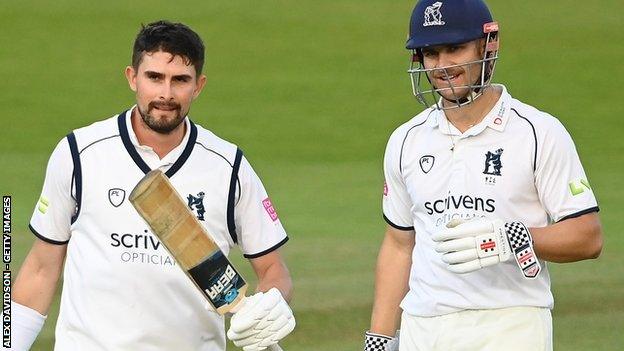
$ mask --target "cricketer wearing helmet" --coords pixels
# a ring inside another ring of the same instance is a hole
[[[553,350],[551,310],[553,305],[547,262],[571,262],[598,257],[602,249],[602,231],[598,215],[598,206],[570,135],[556,118],[513,98],[503,85],[491,84],[499,50],[499,28],[483,0],[420,0],[412,12],[407,48],[413,61],[409,70],[414,94],[426,109],[396,129],[388,141],[384,158],[383,216],[387,224],[377,263],[375,293],[370,329],[365,336],[365,350]],[[394,336],[400,324],[401,336]]]

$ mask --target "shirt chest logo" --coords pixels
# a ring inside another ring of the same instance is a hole
[[[425,174],[429,172],[432,168],[434,164],[435,160],[434,156],[430,155],[425,155],[420,158],[419,163],[421,169]]]
[[[502,147],[493,152],[489,151],[485,154],[485,168],[482,174],[497,176],[501,176],[501,170],[503,167],[502,163],[501,158],[503,151]]]
[[[485,176],[484,180],[486,185],[495,185],[497,177],[503,176],[501,171],[503,167],[501,158],[503,151],[502,147],[493,152],[489,151],[485,154],[485,167],[483,173]]]
[[[124,202],[126,194],[125,190],[118,188],[113,188],[108,190],[108,197],[109,201],[114,207],[118,207]]]
[[[204,221],[205,208],[204,205],[203,201],[205,194],[204,192],[199,192],[196,197],[191,194],[190,193],[187,197],[187,204],[188,206],[191,210],[192,211],[196,212],[197,218],[198,220],[203,221]]]

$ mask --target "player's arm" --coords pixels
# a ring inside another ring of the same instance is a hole
[[[581,260],[597,258],[601,253],[603,245],[603,238],[602,229],[598,213],[594,212],[574,218],[570,218],[542,228],[528,228],[532,236],[535,250],[539,258],[548,261],[560,263],[580,261]]]
[[[287,303],[290,299],[292,291],[292,282],[287,268],[281,257],[278,249],[264,255],[249,260],[258,278],[257,293],[247,298],[242,307],[232,318],[230,322],[230,328],[227,333],[228,338],[238,347],[243,347],[247,350],[261,350],[278,342],[293,331],[296,323],[292,311]]]
[[[13,316],[12,323],[12,351],[28,350],[41,330],[55,293],[65,258],[67,245],[57,245],[47,243],[40,239],[36,239],[30,251],[21,267],[13,286],[12,301]]]
[[[244,254],[249,260],[258,278],[257,293],[247,298],[242,307],[231,319],[227,336],[237,347],[243,347],[247,350],[260,350],[275,344],[295,329],[295,319],[288,302],[292,292],[292,282],[287,268],[280,254],[279,248],[288,240],[286,233],[259,178],[247,160],[243,156],[238,174],[240,182],[240,197],[235,207],[236,227],[238,242]]]
[[[18,303],[34,310],[43,315],[47,314],[53,298],[62,269],[67,249],[67,245],[57,245],[47,243],[40,239],[36,239],[30,251],[20,269],[14,284],[12,294],[13,300]]]
[[[377,334],[393,336],[398,328],[401,312],[399,304],[406,294],[408,290],[408,283],[411,264],[411,256],[415,241],[415,234],[413,230],[400,230],[388,225],[385,234],[383,242],[380,248],[376,267],[375,292],[370,331]]]
[[[52,153],[48,162],[44,184],[39,201],[35,207],[30,223],[30,228],[37,237],[20,270],[14,283],[12,296],[13,316],[12,350],[28,350],[42,327],[55,293],[66,255],[67,246],[70,236],[71,217],[75,213],[76,203],[71,194],[71,183],[73,167],[69,144],[67,140],[63,139],[57,145]]]
[[[463,223],[455,222],[449,223],[448,228],[432,236],[433,241],[437,241],[436,250],[442,254],[442,260],[447,263],[449,270],[459,273],[466,273],[499,263],[514,258],[526,278],[536,278],[541,269],[540,262],[535,258],[555,262],[571,262],[599,257],[603,245],[602,230],[597,212],[598,206],[580,161],[571,137],[558,121],[551,119],[548,124],[537,129],[538,139],[535,170],[535,186],[542,206],[554,223],[546,226],[527,228],[522,218],[498,219],[479,219]]]
[[[517,264],[525,277],[531,279],[537,277],[541,269],[541,265],[536,258],[559,263],[572,262],[587,259],[597,258],[600,254],[603,242],[601,225],[597,213],[593,212],[573,218],[566,219],[546,227],[528,228],[521,222],[515,221],[506,223],[498,219],[476,219],[469,221],[462,221],[452,222],[443,230],[433,235],[432,239],[437,242],[435,250],[442,254],[442,260],[448,264],[448,269],[456,273],[467,273],[515,258]]]
[[[415,241],[415,234],[411,212],[412,202],[400,165],[400,157],[405,138],[405,130],[399,128],[390,136],[384,155],[383,217],[387,223],[385,234],[377,259],[375,285],[375,291],[370,330],[365,333],[364,351],[371,351],[381,350],[386,351],[393,351],[398,350],[398,338],[397,331],[401,314],[400,303],[405,296],[409,289],[408,283],[411,265],[411,256]]]
[[[257,292],[266,292],[272,288],[276,288],[279,290],[286,301],[290,301],[293,287],[291,278],[288,270],[282,258],[279,250],[276,250],[260,257],[250,259],[250,262],[258,278]]]

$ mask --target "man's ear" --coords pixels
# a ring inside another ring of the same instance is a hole
[[[206,75],[202,74],[197,78],[195,90],[193,94],[193,99],[197,98],[203,89],[206,83],[207,79]]]
[[[128,66],[125,68],[125,72],[124,72],[131,90],[134,92],[138,91],[137,90],[136,85],[136,74],[137,72],[135,70],[132,66]]]

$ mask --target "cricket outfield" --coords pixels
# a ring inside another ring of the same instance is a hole
[[[116,114],[134,103],[123,74],[139,24],[162,18],[187,23],[203,37],[206,47],[207,86],[190,113],[193,120],[241,146],[261,177],[291,238],[284,251],[295,285],[293,305],[298,327],[282,344],[287,351],[361,350],[371,311],[375,259],[385,225],[381,216],[382,158],[385,142],[393,129],[423,109],[411,95],[408,74],[409,54],[404,48],[409,17],[415,1],[349,0],[283,1],[113,1],[93,3],[66,0],[5,2],[0,7],[0,75],[5,83],[0,94],[0,194],[12,196],[12,262],[13,280],[34,238],[26,227],[42,186],[47,158],[58,141],[73,129]],[[501,28],[501,52],[494,81],[505,83],[513,96],[557,116],[573,136],[600,207],[606,241],[600,259],[565,265],[549,264],[555,297],[554,322],[555,350],[620,350],[624,343],[624,269],[620,261],[624,251],[624,214],[622,210],[624,158],[621,88],[624,33],[624,3],[620,0],[601,0],[600,6],[564,1],[519,1],[488,0]],[[57,297],[43,330],[32,350],[51,350],[58,307]],[[235,250],[230,256],[246,278],[254,275]]]

